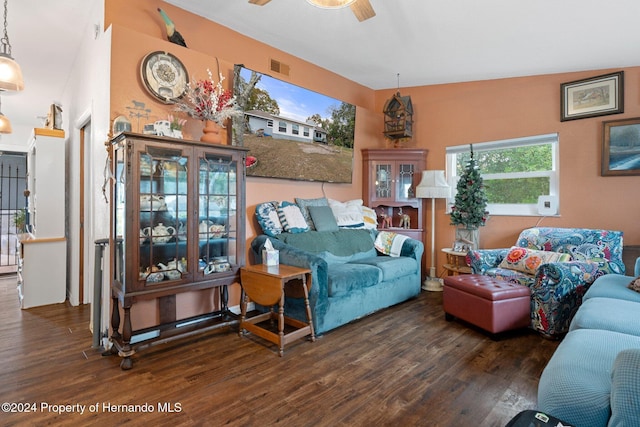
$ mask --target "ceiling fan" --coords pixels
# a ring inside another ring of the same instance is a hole
[[[352,0],[351,2],[343,0],[306,0],[310,3],[318,7],[335,8],[342,7],[348,5],[356,17],[360,22],[373,17],[376,15],[369,1],[370,0]],[[249,3],[261,6],[263,6],[272,0],[249,0]]]

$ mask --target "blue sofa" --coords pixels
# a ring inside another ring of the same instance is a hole
[[[634,278],[629,276],[610,274],[598,278],[584,296],[582,305],[571,322],[570,330],[558,347],[542,373],[538,388],[538,408],[579,427],[640,426],[640,294],[627,287]],[[635,277],[640,276],[640,257],[635,264]]]
[[[547,337],[558,338],[567,333],[572,318],[582,301],[582,297],[594,280],[603,275],[612,273],[624,274],[625,268],[622,258],[623,233],[619,231],[573,228],[536,227],[522,230],[513,248],[473,250],[468,253],[467,260],[474,274],[487,275],[527,286],[531,289],[531,328]],[[514,248],[525,248],[535,251],[555,252],[570,255],[571,261],[553,262],[543,262],[531,273],[524,272],[504,267],[503,261]]]
[[[312,283],[309,294],[309,300],[316,334],[320,334],[379,310],[404,301],[418,295],[421,290],[421,258],[424,250],[422,242],[412,239],[404,240],[399,257],[394,257],[381,254],[373,247],[377,230],[351,229],[341,229],[337,231],[309,231],[302,233],[283,233],[271,237],[264,235],[257,236],[251,243],[251,250],[254,261],[259,263],[265,242],[269,239],[275,249],[279,250],[279,263],[307,268],[312,272]],[[304,302],[302,298],[285,298],[285,313],[291,317],[306,321]]]

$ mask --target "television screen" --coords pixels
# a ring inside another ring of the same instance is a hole
[[[352,183],[355,122],[355,106],[246,68],[236,64],[234,71],[234,95],[245,117],[234,118],[233,129],[234,145],[248,147],[247,176],[341,183]]]

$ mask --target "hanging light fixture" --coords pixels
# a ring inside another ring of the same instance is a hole
[[[0,99],[0,134],[8,134],[12,133],[12,129],[10,121],[7,117],[2,114],[1,109],[1,97]]]
[[[24,89],[24,83],[20,66],[11,56],[11,47],[7,31],[7,4],[8,0],[4,0],[4,32],[2,37],[0,40],[0,89],[12,91],[20,91]]]
[[[334,9],[343,8],[348,6],[356,0],[307,0],[307,2],[314,6],[321,8],[330,9]]]

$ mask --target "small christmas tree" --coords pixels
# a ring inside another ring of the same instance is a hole
[[[461,226],[470,230],[476,229],[480,226],[484,226],[488,217],[488,211],[486,211],[487,201],[483,181],[474,158],[473,148],[470,144],[470,158],[466,165],[465,169],[458,182],[454,205],[451,211],[451,221],[452,225]]]

